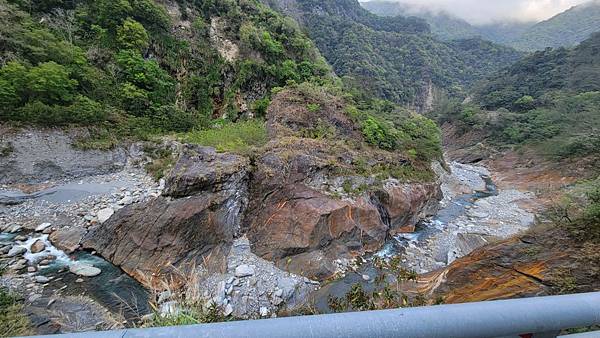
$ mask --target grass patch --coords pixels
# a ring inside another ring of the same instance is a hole
[[[23,307],[18,298],[10,294],[5,290],[0,288],[0,337],[21,336],[31,334],[30,327],[30,323],[28,317],[22,312]]]
[[[157,181],[166,176],[173,166],[176,160],[173,153],[170,149],[160,148],[156,148],[148,146],[144,146],[144,151],[152,160],[151,162],[145,165],[145,170]]]
[[[253,120],[240,122],[223,124],[211,129],[190,132],[181,135],[180,138],[183,142],[197,144],[205,146],[213,147],[219,152],[230,152],[242,154],[248,154],[254,149],[264,145],[268,142],[268,137],[265,125],[263,121]]]

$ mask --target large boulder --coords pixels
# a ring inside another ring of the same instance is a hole
[[[196,147],[187,146],[166,181],[165,195],[140,204],[133,204],[118,211],[105,223],[92,230],[85,238],[83,244],[85,248],[93,249],[129,274],[144,282],[148,282],[148,276],[163,271],[167,271],[171,266],[180,267],[200,262],[203,257],[230,244],[239,231],[241,215],[244,211],[247,204],[248,163],[244,158],[232,155],[217,154],[212,148]]]
[[[330,277],[357,255],[378,250],[391,235],[401,232],[412,232],[417,222],[424,217],[434,213],[441,198],[439,183],[401,183],[393,178],[380,181],[369,178],[348,177],[348,179],[364,179],[373,183],[366,191],[353,196],[341,196],[332,191],[337,183],[344,181],[337,166],[342,165],[346,158],[351,159],[363,154],[345,148],[333,149],[329,143],[317,140],[289,139],[276,144],[270,144],[270,149],[256,160],[251,187],[250,205],[244,224],[254,252],[261,257],[273,261],[281,268],[314,279],[322,280]]]

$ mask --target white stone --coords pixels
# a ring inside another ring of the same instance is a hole
[[[261,317],[267,317],[269,315],[269,311],[267,307],[260,307],[259,312]]]
[[[72,264],[69,268],[70,272],[80,276],[89,277],[93,277],[99,275],[101,272],[101,270],[93,266],[86,264],[77,262],[77,263]]]
[[[37,232],[41,232],[45,230],[47,228],[51,226],[51,223],[43,223],[41,224],[37,227],[36,227],[35,231]]]
[[[244,277],[246,277],[254,275],[254,267],[245,264],[237,267],[236,266],[235,272],[235,276],[239,278]]]
[[[129,196],[127,196],[123,198],[117,203],[120,205],[129,205],[133,203],[133,198]]]
[[[34,278],[37,283],[43,283],[41,284],[49,282],[51,280],[47,277],[43,276],[35,276]]]
[[[233,312],[233,306],[231,304],[227,304],[224,309],[223,314],[225,316],[230,316]]]
[[[106,208],[99,211],[97,216],[98,220],[98,222],[103,223],[107,221],[114,213],[114,210],[111,208]]]

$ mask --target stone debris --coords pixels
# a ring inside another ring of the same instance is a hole
[[[460,196],[467,194],[472,194],[478,191],[485,191],[486,183],[484,179],[489,173],[486,168],[455,163],[451,163],[452,174],[441,175],[442,181],[442,190],[445,194],[443,204],[447,207],[458,211],[462,207],[463,211],[458,212],[449,219],[434,218],[424,223],[422,228],[417,233],[400,240],[403,247],[403,264],[408,268],[413,269],[419,273],[426,273],[446,266],[455,260],[468,254],[494,239],[509,237],[529,228],[534,222],[534,214],[522,209],[517,202],[534,198],[533,194],[521,192],[516,190],[503,190],[494,195],[481,197],[472,202],[460,200]],[[439,215],[445,214],[443,209]]]
[[[254,268],[248,265],[241,265],[235,268],[235,276],[239,278],[247,277],[250,276],[254,275]]]
[[[86,264],[84,263],[76,262],[69,267],[69,271],[74,274],[85,277],[94,277],[100,274],[101,270],[91,265]]]
[[[36,233],[37,232],[41,232],[45,230],[51,226],[53,224],[49,223],[43,223],[41,224],[35,228]]]
[[[99,223],[105,223],[114,213],[114,209],[110,208],[104,208],[98,212],[97,217]]]

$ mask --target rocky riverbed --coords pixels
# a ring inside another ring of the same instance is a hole
[[[113,265],[89,252],[78,251],[81,240],[89,227],[105,221],[117,210],[129,204],[136,203],[160,194],[162,187],[152,179],[141,169],[134,166],[129,166],[116,173],[91,176],[76,179],[63,177],[27,186],[27,193],[17,189],[24,185],[3,185],[0,190],[0,265],[5,271],[0,280],[0,284],[24,296],[26,301],[26,309],[39,333],[82,331],[93,329],[118,327],[148,312],[147,296],[144,288]]]
[[[444,195],[441,209],[436,216],[419,224],[415,233],[401,235],[396,237],[404,266],[422,274],[447,266],[455,260],[468,254],[474,250],[496,240],[507,238],[527,229],[535,222],[534,214],[520,207],[520,203],[534,198],[534,194],[511,189],[498,191],[491,181],[491,174],[486,168],[453,162],[451,166],[451,173],[440,173]]]

